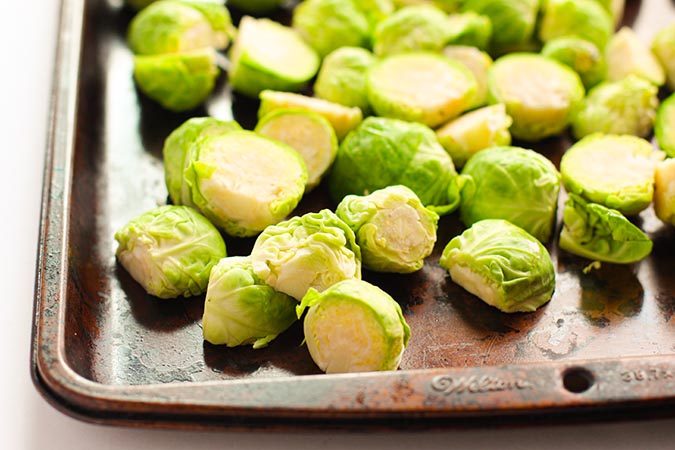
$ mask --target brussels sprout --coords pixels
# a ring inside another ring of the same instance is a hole
[[[285,218],[297,205],[303,194],[308,175],[305,164],[297,152],[285,144],[265,138],[249,131],[232,131],[221,135],[201,137],[190,149],[189,161],[184,172],[185,182],[188,186],[192,201],[207,218],[230,235],[237,236],[252,236]]]
[[[394,12],[394,5],[392,0],[355,0],[354,4],[364,16],[369,24],[370,30],[369,34],[372,35],[373,32],[378,23],[383,20]]]
[[[297,30],[301,37],[314,48],[322,58],[340,47],[345,46],[364,47],[368,45],[370,32],[370,27],[367,19],[357,7],[355,0],[305,0],[296,7],[293,14],[293,28]]]
[[[431,254],[436,240],[437,223],[439,219],[438,215],[424,207],[415,193],[407,187],[398,185],[385,188],[363,197],[351,195],[344,198],[337,208],[336,213],[355,233],[357,242],[361,249],[363,263],[366,268],[380,272],[412,273],[423,267],[425,258]]]
[[[435,8],[427,6],[410,6],[399,10],[380,22],[376,28],[373,38],[373,48],[376,55],[381,57],[396,54],[418,51],[440,51],[444,46],[448,37],[448,18],[443,12]]]
[[[231,67],[229,73],[229,81],[234,90],[248,96],[257,97],[260,92],[266,89],[272,89],[288,91],[300,91],[318,71],[320,61],[315,51],[304,42],[294,30],[267,19],[254,19],[250,17],[243,17],[240,23],[238,35],[230,52]]]
[[[252,344],[254,349],[265,347],[297,320],[296,311],[297,302],[285,294],[278,292],[263,283],[253,271],[250,257],[229,257],[221,260],[211,271],[203,314],[203,331],[204,339],[212,344],[233,347]]]
[[[433,131],[424,125],[385,118],[369,117],[357,129],[348,135],[339,148],[337,157],[329,178],[330,193],[335,202],[339,202],[348,194],[365,195],[388,186],[400,184],[406,186],[416,193],[424,205],[440,215],[448,214],[454,211],[459,203],[457,176],[452,160],[439,143]]]
[[[539,6],[540,0],[462,0],[462,12],[471,11],[489,17],[493,25],[492,45],[496,47],[511,46],[527,42],[533,37]]]
[[[586,40],[575,37],[564,37],[551,40],[546,44],[542,50],[542,55],[555,60],[573,69],[580,77],[585,87],[590,88],[603,81],[606,75],[607,69],[603,54],[594,44]]]
[[[305,309],[309,308],[304,323],[305,340],[312,358],[319,368],[326,373],[340,373],[397,370],[410,337],[410,329],[403,316],[400,306],[386,293],[377,287],[361,280],[345,280],[330,287],[322,293],[311,288],[298,307],[298,315],[302,314]]]
[[[460,213],[461,220],[468,226],[485,219],[504,219],[523,229],[541,241],[547,243],[553,230],[558,196],[560,188],[560,175],[553,164],[545,157],[533,151],[515,147],[493,147],[475,154],[464,167],[461,178],[463,183]]]
[[[675,22],[659,32],[654,39],[652,45],[652,51],[666,72],[667,76],[668,85],[671,91],[675,91]]]
[[[455,12],[459,9],[460,3],[463,0],[393,0],[396,9],[400,9],[408,6],[419,5],[423,5],[434,6],[448,13]]]
[[[594,133],[621,134],[627,134],[645,137],[650,134],[656,115],[658,105],[657,88],[647,81],[637,76],[630,76],[619,81],[613,82],[604,82],[592,89],[585,100],[581,109],[573,120],[573,133],[579,139]]]
[[[474,47],[464,46],[448,46],[443,50],[443,54],[447,57],[461,63],[471,71],[477,83],[477,88],[475,98],[470,108],[480,107],[487,103],[488,93],[488,72],[493,63],[493,61],[487,53],[481,51]]]
[[[388,57],[376,63],[370,70],[368,77],[368,99],[373,109],[379,116],[388,117],[417,122],[433,127],[445,123],[470,107],[474,102],[478,84],[470,71],[463,65],[436,54],[426,53],[409,53]]]
[[[440,260],[440,265],[448,271],[453,281],[488,304],[506,313],[534,311],[551,299],[555,288],[555,270],[549,254],[544,246],[527,232],[505,220],[482,220],[450,241],[446,247]]]
[[[445,45],[461,45],[475,47],[485,51],[489,45],[493,31],[492,27],[492,23],[488,17],[471,12],[460,14],[454,14],[448,17],[448,26],[449,36],[446,40]]]
[[[456,167],[463,167],[472,156],[480,151],[490,147],[499,146],[507,146],[511,144],[511,136],[508,130],[512,123],[512,119],[507,115],[504,105],[499,104],[482,108],[466,114],[451,122],[436,131],[438,140],[450,155]]]
[[[370,108],[367,95],[367,72],[374,62],[374,56],[368,50],[354,47],[343,47],[328,55],[324,60],[314,87],[314,93],[319,98],[350,107],[357,107],[367,112]]]
[[[588,203],[579,196],[571,193],[564,207],[563,229],[560,236],[560,248],[576,255],[603,262],[626,264],[640,261],[650,254],[653,245],[651,240],[645,234],[618,211],[606,207],[598,204]]]
[[[255,274],[267,284],[279,291],[301,300],[310,288],[323,291],[338,282],[346,279],[361,278],[361,254],[352,230],[330,210],[323,210],[318,213],[309,213],[266,228],[256,241],[251,254],[251,260]]]
[[[191,110],[203,103],[212,92],[219,72],[215,62],[215,53],[211,50],[202,50],[187,53],[140,56],[134,56],[134,78],[140,90],[151,99],[157,102],[166,109],[176,112]]]
[[[348,107],[324,100],[291,93],[281,92],[266,90],[260,94],[261,102],[257,117],[261,118],[275,110],[292,108],[305,110],[314,112],[324,117],[330,122],[334,129],[338,138],[342,139],[362,122],[363,118],[361,110],[356,107]]]
[[[561,172],[564,185],[568,192],[577,194],[591,202],[598,203],[628,215],[636,214],[648,207],[653,197],[654,174],[656,162],[663,157],[662,152],[655,152],[649,141],[633,136],[625,136],[595,134],[582,139],[567,151],[561,161]]]
[[[575,36],[591,42],[599,48],[604,49],[613,33],[613,22],[609,13],[594,0],[546,0],[543,6],[543,15],[539,31],[539,37],[544,43],[560,37]]]
[[[513,120],[511,132],[514,137],[528,141],[535,141],[561,133],[569,124],[581,105],[584,97],[584,88],[578,75],[569,68],[551,59],[536,54],[520,53],[505,56],[497,60],[488,73],[489,103],[504,103],[508,114]]]
[[[665,72],[654,55],[647,46],[642,43],[637,35],[630,28],[624,27],[611,39],[606,49],[606,55],[608,68],[607,79],[611,81],[617,81],[625,78],[630,75],[636,75],[645,78],[657,86],[662,86],[666,80]]]
[[[660,148],[670,157],[675,157],[675,93],[666,100],[662,104],[657,113],[655,129],[655,134]]]
[[[284,143],[296,150],[302,157],[307,167],[308,173],[307,185],[306,189],[311,189],[318,185],[322,177],[332,164],[336,156],[338,143],[335,133],[330,123],[323,117],[313,112],[295,109],[278,109],[263,117],[257,126],[255,131],[259,134]]]
[[[187,187],[184,181],[183,173],[187,162],[187,157],[191,146],[201,137],[218,135],[233,131],[241,130],[239,124],[234,121],[224,121],[210,117],[190,118],[171,133],[164,143],[163,150],[163,157],[166,186],[172,202],[177,205],[182,204],[188,206],[193,206],[189,195],[183,195]]]
[[[150,294],[164,299],[199,295],[206,290],[211,270],[226,254],[225,244],[217,229],[206,219],[191,208],[183,206],[162,206],[136,217],[115,233],[115,239],[118,243],[116,254],[121,264],[138,283]]]
[[[659,163],[656,168],[655,179],[654,207],[657,217],[666,223],[675,226],[675,159],[669,159]]]
[[[280,7],[284,0],[228,0],[227,2],[228,6],[232,6],[242,12],[251,14],[260,15],[269,13]]]

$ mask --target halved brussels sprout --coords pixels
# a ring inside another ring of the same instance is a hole
[[[480,107],[487,103],[488,93],[488,72],[493,63],[492,58],[486,53],[474,47],[464,46],[448,46],[443,50],[443,54],[448,58],[461,63],[471,71],[477,83],[477,88],[475,98],[470,108]]]
[[[301,37],[314,48],[322,58],[338,48],[343,46],[364,47],[368,45],[370,32],[370,27],[366,18],[357,7],[355,0],[304,0],[293,11],[293,28],[297,30]]]
[[[395,118],[415,122],[420,122],[431,127],[435,127],[459,115],[473,104],[477,89],[477,83],[471,72],[463,65],[436,54],[426,53],[410,53],[388,57],[376,63],[370,70],[368,77],[368,99],[373,109],[379,116]]]
[[[304,321],[304,334],[308,349],[313,360],[321,370],[327,373],[341,373],[397,370],[410,337],[410,329],[404,318],[400,307],[388,294],[377,287],[361,280],[347,280],[336,284],[321,293],[311,288],[298,307],[298,316],[302,314],[305,309],[309,309]]]
[[[603,81],[606,75],[607,69],[603,54],[592,42],[576,37],[564,37],[551,40],[543,47],[541,54],[557,61],[573,69],[580,77],[584,85],[587,89],[592,87]]]
[[[206,290],[211,270],[226,254],[225,244],[217,229],[204,217],[191,208],[183,206],[162,206],[136,217],[115,233],[115,239],[118,243],[116,255],[121,264],[138,283],[150,294],[164,299],[199,295]]]
[[[649,141],[633,136],[596,134],[587,137],[576,143],[564,154],[560,165],[563,182],[568,192],[580,195],[590,202],[598,203],[628,215],[636,214],[648,207],[653,197],[654,174],[657,161],[663,158],[663,153],[655,151]]]
[[[215,62],[215,53],[211,50],[202,50],[193,52],[158,55],[134,56],[134,78],[140,90],[151,99],[157,102],[163,107],[171,111],[180,112],[194,109],[205,101],[213,90],[219,71]]]
[[[317,113],[327,119],[333,127],[339,140],[342,140],[349,132],[357,127],[363,121],[363,115],[361,110],[356,107],[346,107],[342,105],[317,98],[309,97],[298,94],[266,90],[260,93],[260,99],[261,103],[258,113],[260,119],[275,110],[292,108],[305,110]]]
[[[449,35],[445,42],[446,45],[460,45],[474,47],[483,50],[488,49],[493,30],[492,23],[488,17],[471,12],[455,14],[448,16],[448,29]]]
[[[235,8],[242,12],[257,15],[267,14],[275,10],[280,7],[284,0],[228,0],[227,5]]]
[[[587,40],[601,49],[605,48],[614,30],[613,21],[608,11],[594,0],[546,0],[543,4],[543,15],[539,30],[539,37],[544,42],[548,42],[554,39],[563,37],[574,36]]]
[[[639,77],[631,75],[619,81],[613,82],[603,82],[591,90],[585,100],[581,109],[573,120],[573,133],[579,139],[595,133],[618,134],[628,134],[643,137],[650,135],[655,120],[658,104],[658,89],[647,81]]]
[[[492,66],[488,75],[489,103],[505,103],[507,113],[513,120],[511,131],[513,136],[526,141],[535,141],[561,133],[568,125],[580,107],[584,97],[584,88],[578,75],[569,68],[549,58],[535,54],[523,53],[516,53],[499,58]]]
[[[329,187],[332,198],[337,204],[348,194],[366,195],[380,189],[394,185],[405,185],[416,193],[424,205],[440,215],[448,214],[454,211],[459,203],[459,196],[456,171],[450,157],[439,143],[434,132],[424,125],[385,118],[369,117],[357,129],[348,135],[339,148],[337,157],[329,178]]]
[[[659,32],[654,39],[652,45],[652,51],[662,66],[665,70],[667,77],[668,85],[671,91],[675,90],[675,22],[660,31]]]
[[[503,104],[497,104],[470,112],[452,121],[436,131],[438,139],[441,144],[450,155],[456,167],[463,167],[472,156],[482,150],[497,146],[507,146],[511,144],[511,136],[508,130],[512,123],[512,119],[506,114],[506,110]]]
[[[489,17],[493,25],[492,46],[499,47],[517,45],[530,41],[534,34],[535,26],[539,9],[540,0],[462,0],[462,12],[471,11]]]
[[[440,260],[440,266],[448,270],[453,281],[488,304],[506,313],[534,311],[551,299],[555,288],[555,270],[549,254],[544,246],[524,230],[504,220],[483,220],[474,224],[461,235],[452,239],[446,247]]]
[[[606,207],[599,204],[588,203],[578,195],[571,194],[564,207],[563,229],[560,236],[560,248],[576,255],[598,261],[623,264],[628,264],[642,260],[650,254],[653,246],[652,242],[647,235],[634,225],[618,211]]]
[[[375,54],[380,57],[417,51],[440,51],[444,46],[448,37],[448,23],[446,14],[436,8],[428,6],[410,6],[397,11],[380,22],[376,28],[373,38],[373,49]]]
[[[366,49],[353,47],[342,47],[328,55],[324,60],[314,86],[314,94],[319,98],[350,107],[357,107],[364,111],[368,111],[370,107],[367,94],[367,72],[375,61],[373,54]]]
[[[547,242],[553,230],[558,196],[560,188],[560,175],[553,164],[545,157],[533,151],[515,147],[494,147],[479,152],[469,159],[462,172],[460,183],[462,184],[460,214],[461,220],[468,226],[485,219],[504,219],[522,228],[542,242]]]
[[[251,254],[251,259],[254,272],[267,284],[279,291],[287,294],[300,301],[311,287],[321,292],[344,279],[361,278],[361,254],[352,230],[330,210],[323,210],[318,213],[305,214],[266,228],[256,241]]]
[[[354,4],[364,16],[368,22],[370,27],[370,34],[369,38],[372,38],[372,35],[377,24],[393,13],[395,9],[392,0],[355,0]]]
[[[297,320],[296,311],[297,302],[292,298],[264,284],[253,271],[250,257],[230,257],[223,259],[212,269],[207,290],[202,323],[204,339],[212,344],[233,347],[244,345],[252,345],[254,349],[265,347]]]
[[[436,240],[437,223],[439,219],[438,215],[424,207],[415,193],[407,187],[398,185],[378,190],[367,196],[358,196],[350,195],[344,198],[337,207],[336,214],[355,232],[357,242],[361,250],[364,267],[379,272],[411,273],[423,268],[425,258],[431,254]]]
[[[675,93],[666,99],[658,110],[656,118],[655,133],[659,146],[669,157],[675,157]]]
[[[301,157],[295,150],[283,143],[265,138],[249,131],[233,131],[222,135],[202,137],[190,148],[189,162],[184,172],[185,181],[189,187],[192,201],[207,218],[230,235],[243,237],[257,234],[268,226],[284,219],[295,207],[303,195],[308,174],[305,164]]]
[[[666,82],[665,72],[654,55],[646,45],[642,43],[634,31],[627,27],[623,27],[611,40],[606,49],[606,55],[608,68],[607,79],[611,81],[617,81],[625,78],[630,75],[636,75],[645,78],[657,86],[661,86]]]
[[[254,130],[259,134],[284,143],[296,150],[302,157],[307,167],[308,175],[306,190],[311,189],[318,185],[325,172],[329,169],[335,158],[338,145],[335,133],[330,123],[323,117],[313,112],[295,109],[280,109],[272,112],[262,118]]]
[[[654,207],[657,217],[665,223],[675,226],[675,159],[669,159],[659,163],[656,168],[655,181]]]
[[[240,22],[238,34],[230,51],[231,67],[229,73],[229,80],[234,90],[248,96],[257,97],[260,92],[266,89],[273,89],[285,91],[300,91],[318,71],[320,60],[316,53],[294,30],[267,19],[256,19],[246,16]]]

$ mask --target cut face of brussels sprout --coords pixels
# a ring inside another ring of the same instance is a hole
[[[598,203],[628,215],[636,214],[649,206],[653,197],[654,174],[656,163],[664,154],[655,151],[649,142],[639,137],[595,134],[584,138],[569,149],[562,158],[561,167],[562,178],[567,191],[581,196],[591,202]]]
[[[431,127],[439,125],[457,116],[472,105],[475,100],[477,84],[471,72],[463,65],[450,60],[440,55],[425,53],[411,53],[407,54],[391,56],[380,61],[371,68],[368,78],[368,99],[373,109],[379,116],[395,118],[415,122],[420,122]]]
[[[203,329],[204,339],[212,344],[233,347],[252,344],[254,349],[265,347],[281,333],[297,320],[296,311],[297,302],[290,297],[264,284],[253,272],[250,258],[238,257],[223,258],[211,271],[204,308],[203,321]]]
[[[485,51],[489,45],[493,30],[491,20],[487,17],[470,12],[461,14],[453,14],[448,17],[448,24],[449,36],[446,40],[446,45],[454,45],[474,47]]]
[[[427,6],[410,6],[397,11],[379,23],[375,30],[373,41],[373,49],[375,54],[380,57],[418,51],[428,51],[433,52],[442,50],[448,38],[448,18],[443,12],[435,8]]]
[[[282,222],[276,225],[267,227],[257,239],[251,254],[251,259],[254,271],[266,284],[301,301],[310,287],[322,291],[343,280],[361,277],[360,249],[356,243],[353,231],[331,211],[323,210],[318,213],[311,213]]]
[[[588,203],[575,194],[571,194],[564,208],[564,225],[560,238],[560,248],[576,255],[603,262],[626,264],[640,261],[650,254],[653,245],[650,239],[639,228],[634,225],[619,212],[598,204]]]
[[[602,52],[592,43],[584,39],[573,37],[565,37],[551,40],[546,44],[542,50],[541,54],[557,61],[569,67],[579,75],[585,87],[590,88],[596,85],[604,79],[606,75],[606,64]]]
[[[311,288],[298,307],[298,314],[301,315],[305,308],[309,308],[304,324],[305,340],[312,358],[319,368],[327,373],[341,373],[395,370],[399,365],[405,348],[410,338],[410,330],[402,314],[400,306],[386,293],[377,287],[360,280],[347,280],[336,284],[321,293]]]
[[[675,226],[675,159],[668,159],[658,164],[656,169],[655,182],[654,208],[657,216],[665,223]]]
[[[539,6],[540,0],[463,0],[462,5],[462,11],[471,11],[489,17],[493,25],[492,45],[496,47],[510,46],[525,43],[533,37]]]
[[[661,106],[658,111],[656,119],[655,134],[660,148],[665,151],[668,156],[675,157],[675,94],[669,97]]]
[[[534,141],[558,134],[566,128],[581,105],[584,97],[584,88],[578,75],[569,68],[551,59],[533,54],[522,53],[507,55],[497,60],[492,66],[489,72],[489,99],[491,103],[505,103],[507,113],[513,120],[511,131],[513,136],[523,140]]]
[[[261,104],[258,113],[258,117],[261,118],[273,111],[279,109],[287,109],[292,108],[305,110],[317,113],[327,119],[333,127],[339,140],[343,139],[349,132],[357,127],[363,121],[363,115],[360,109],[355,107],[348,107],[328,101],[316,98],[286,92],[268,91],[263,91],[260,95]]]
[[[233,236],[251,236],[284,219],[295,207],[303,195],[307,177],[306,167],[300,155],[286,144],[268,139],[248,131],[234,131],[221,135],[202,138],[192,146],[189,164],[184,173],[186,182],[190,188],[193,203],[215,224]]]
[[[324,60],[314,87],[314,94],[321,99],[351,107],[357,107],[364,111],[369,111],[369,105],[367,91],[367,72],[375,61],[372,53],[365,49],[352,47],[343,47],[328,55]]]
[[[543,16],[539,31],[539,37],[545,43],[557,38],[575,36],[591,42],[599,48],[604,49],[613,33],[614,24],[609,12],[594,0],[546,0],[543,5]]]
[[[506,313],[534,311],[551,299],[555,288],[555,271],[549,254],[542,244],[522,229],[504,220],[484,220],[476,223],[461,235],[452,239],[445,249],[439,264],[448,270],[453,281],[488,304]]]
[[[383,272],[411,273],[422,268],[425,258],[431,254],[435,243],[438,215],[424,207],[415,193],[408,188],[398,185],[376,191],[367,196],[346,196],[338,206],[336,213],[355,233],[358,244],[361,248],[363,263],[366,268],[376,271]]]
[[[460,212],[462,221],[468,226],[485,219],[504,219],[522,228],[542,242],[547,242],[552,234],[560,184],[560,175],[553,164],[548,159],[533,151],[515,147],[493,147],[475,154],[464,167],[461,178],[464,184],[461,194],[462,198]]]
[[[266,88],[286,91],[299,91],[317,73],[320,61],[315,51],[304,42],[294,30],[267,19],[254,19],[250,17],[243,17],[240,23],[238,35],[230,52],[231,67],[229,73],[229,80],[234,90],[248,96],[255,97]]]
[[[398,184],[406,186],[416,193],[424,205],[440,215],[448,214],[455,210],[459,203],[457,176],[452,160],[439,143],[433,131],[424,125],[392,119],[369,117],[354,132],[350,133],[341,145],[329,179],[330,194],[335,202],[340,202],[347,194],[366,195],[379,189]]]
[[[443,50],[443,54],[450,59],[461,63],[471,71],[477,83],[477,88],[475,98],[470,108],[480,107],[487,103],[488,93],[488,73],[493,61],[487,53],[481,51],[474,47],[464,46],[448,46]]]
[[[511,136],[508,130],[512,123],[512,119],[507,115],[504,105],[498,104],[473,111],[464,115],[445,125],[436,132],[440,143],[451,156],[454,164],[458,167],[463,167],[470,157],[484,149],[496,146],[507,146],[511,144]]]
[[[637,35],[630,28],[624,27],[611,39],[606,49],[606,55],[608,68],[607,79],[611,81],[617,81],[625,78],[630,75],[641,76],[657,86],[662,86],[665,82],[665,74],[663,69],[648,47],[642,43]]]
[[[321,178],[334,161],[337,151],[337,139],[331,124],[323,117],[315,113],[303,110],[287,109],[281,109],[272,112],[263,118],[256,127],[256,133],[284,143],[296,150],[302,157],[307,167],[308,172],[307,189],[311,189],[320,183]]]
[[[671,91],[675,91],[675,24],[672,24],[660,31],[656,36],[652,44],[652,51],[662,66],[665,70],[667,77],[668,85]]]
[[[227,8],[225,8],[220,0],[172,0],[179,1],[201,12],[209,22],[213,33],[213,47],[220,50],[224,49],[229,45],[230,39],[236,35],[236,28],[233,26],[231,17]]]
[[[162,298],[189,297],[203,293],[206,289],[212,267],[226,256],[225,244],[217,229],[205,218],[191,208],[182,206],[163,206],[147,212],[132,220],[115,233],[115,239],[118,243],[116,255],[121,264],[130,274],[149,294]]]
[[[629,76],[617,82],[604,82],[592,89],[585,100],[581,109],[573,121],[573,133],[579,139],[595,133],[618,134],[626,134],[644,137],[648,136],[651,132],[654,122],[658,105],[657,88],[646,80],[636,76]]]
[[[144,56],[135,56],[134,61],[134,78],[139,88],[143,93],[166,109],[176,112],[191,110],[203,103],[211,93],[214,87],[219,71],[215,63],[215,54],[211,49],[187,53]]]
[[[260,15],[272,12],[280,6],[283,2],[283,0],[228,0],[227,5],[235,8],[245,13]]]

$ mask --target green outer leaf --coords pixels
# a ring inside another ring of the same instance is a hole
[[[365,49],[354,47],[342,47],[326,56],[319,72],[314,88],[314,92],[317,97],[329,101],[351,107],[358,107],[365,112],[370,110],[367,92],[367,72],[375,61],[374,55]]]
[[[464,0],[462,6],[462,12],[472,11],[490,18],[492,22],[494,32],[492,38],[492,45],[498,47],[515,45],[524,43],[533,38],[540,0]]]
[[[603,54],[598,47],[591,42],[577,37],[563,37],[550,40],[542,49],[541,54],[557,61],[573,69],[580,77],[585,87],[589,89],[603,81],[606,76],[607,69]]]
[[[543,5],[543,15],[539,30],[539,37],[545,43],[557,38],[573,36],[588,40],[599,48],[604,49],[613,33],[614,29],[613,20],[609,12],[594,0],[546,0]]]
[[[433,7],[424,5],[404,7],[380,22],[375,29],[373,40],[373,52],[379,57],[416,51],[440,52],[448,39],[448,26],[447,15]]]
[[[670,157],[675,157],[675,93],[666,99],[660,107],[657,113],[655,127],[655,134],[660,148]]]
[[[218,39],[222,41],[217,46],[218,49],[223,49],[227,47],[231,38],[235,38],[236,30],[232,23],[232,20],[228,9],[223,4],[222,0],[175,0],[192,7],[202,13],[209,22],[214,32],[218,34]]]

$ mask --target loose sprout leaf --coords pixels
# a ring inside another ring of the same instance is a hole
[[[675,159],[669,159],[658,164],[656,169],[655,180],[654,208],[657,215],[663,222],[675,226]]]
[[[655,134],[660,148],[670,157],[675,157],[675,94],[673,94],[661,105],[657,113],[655,127]]]

